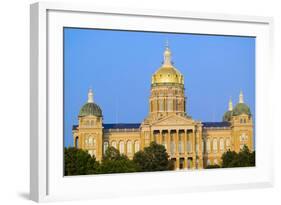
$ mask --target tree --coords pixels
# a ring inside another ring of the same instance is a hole
[[[122,154],[116,149],[113,147],[108,147],[107,151],[106,149],[105,155],[102,161],[99,173],[105,174],[108,173],[121,173],[136,172],[138,169],[137,165],[131,160],[129,160],[127,156]]]
[[[71,147],[69,148],[64,148],[64,173],[66,176],[73,175],[80,175],[93,174],[97,173],[97,172],[99,165],[94,156],[92,158],[91,156],[88,152],[81,149],[73,148],[75,147]]]
[[[173,169],[173,162],[168,159],[169,157],[164,146],[158,144],[154,142],[151,142],[150,146],[147,147],[142,151],[135,153],[133,160],[137,165],[139,169],[138,171],[160,171],[169,170]]]
[[[233,151],[228,151],[222,155],[222,166],[223,168],[234,167],[246,167],[255,166],[255,152],[250,152],[249,148],[245,145],[242,150],[238,153],[237,153]]]

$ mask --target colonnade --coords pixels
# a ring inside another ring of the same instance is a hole
[[[156,143],[161,144],[165,147],[170,158],[170,159],[174,161],[175,165],[175,169],[190,169],[201,168],[203,167],[202,152],[202,138],[199,131],[195,129],[155,129],[151,131],[151,141],[155,141]]]

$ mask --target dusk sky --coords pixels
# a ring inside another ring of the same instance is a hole
[[[224,113],[228,108],[228,101],[231,96],[235,107],[238,100],[240,89],[244,94],[244,100],[250,107],[252,113],[255,118],[255,38],[250,37],[223,36],[167,33],[122,31],[87,29],[64,28],[64,146],[73,146],[72,131],[72,125],[78,124],[78,114],[80,109],[87,101],[88,88],[92,88],[94,93],[94,100],[102,109],[104,123],[141,123],[148,114],[151,77],[154,72],[160,67],[163,60],[163,52],[165,48],[165,43],[168,39],[174,65],[184,76],[185,84],[185,94],[187,98],[187,113],[194,119],[202,121],[221,121]]]

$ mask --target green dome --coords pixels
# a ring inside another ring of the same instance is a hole
[[[242,114],[252,115],[251,114],[251,112],[249,107],[244,103],[238,103],[233,110],[233,115],[236,116]]]
[[[87,103],[80,109],[79,116],[87,116],[91,115],[93,116],[102,117],[102,112],[100,108],[97,104],[91,102],[89,103],[89,102]]]
[[[230,121],[233,114],[232,111],[228,111],[224,113],[226,114],[223,115],[223,121]]]

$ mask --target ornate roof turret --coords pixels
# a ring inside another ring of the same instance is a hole
[[[233,116],[241,115],[242,114],[246,114],[250,116],[251,114],[251,112],[249,106],[246,104],[244,102],[243,92],[241,90],[239,97],[239,102],[235,107],[233,110]]]
[[[223,121],[231,121],[231,119],[233,112],[232,114],[233,108],[232,99],[230,98],[228,105],[228,112],[227,110],[223,116]]]
[[[79,117],[86,116],[93,116],[102,117],[102,111],[98,105],[94,103],[93,97],[93,93],[92,89],[89,89],[88,95],[88,99],[87,103],[83,105],[84,106],[80,109],[79,116]]]

